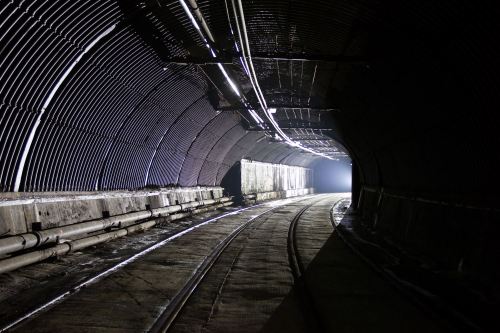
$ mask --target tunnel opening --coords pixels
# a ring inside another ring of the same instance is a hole
[[[351,192],[352,190],[353,179],[352,164],[350,160],[343,160],[339,161],[333,160],[319,160],[313,168],[314,174],[314,187],[316,192],[321,193],[330,193]]]

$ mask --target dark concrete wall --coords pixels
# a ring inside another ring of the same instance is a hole
[[[484,202],[479,202],[475,205],[462,203],[455,197],[450,197],[445,200],[437,196],[422,196],[415,193],[368,187],[364,186],[361,192],[359,210],[365,225],[380,235],[394,246],[404,249],[410,255],[418,257],[429,265],[430,269],[437,272],[448,272],[478,282],[481,286],[488,285],[497,285],[500,280],[500,254],[497,237],[500,232],[500,226],[497,222],[500,218],[500,210],[486,208]]]

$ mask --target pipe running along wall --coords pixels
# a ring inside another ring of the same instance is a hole
[[[221,207],[232,205],[231,198],[226,197],[215,200],[208,200],[160,208],[142,212],[133,213],[99,221],[95,221],[49,230],[7,238],[0,241],[0,255],[39,246],[43,244],[54,243],[55,246],[18,255],[14,255],[6,259],[0,260],[0,274],[6,272],[53,257],[65,254],[136,232],[146,230],[157,225],[162,217],[170,221],[187,217],[193,214],[197,214]],[[102,231],[114,227],[121,229],[74,240],[64,240],[63,237],[74,237],[81,236],[93,231]],[[26,239],[35,239],[40,240],[43,236],[47,237],[43,243],[32,241],[27,244]],[[139,222],[152,217],[154,220]]]
[[[0,255],[6,254],[18,251],[40,246],[48,243],[52,243],[90,233],[111,228],[119,228],[126,227],[138,221],[147,219],[160,217],[174,213],[207,205],[211,205],[230,201],[230,198],[222,198],[218,199],[210,199],[201,201],[197,201],[137,212],[120,215],[98,220],[69,225],[62,227],[33,232],[5,238],[0,240]]]

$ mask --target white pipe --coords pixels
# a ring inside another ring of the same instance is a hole
[[[59,239],[74,237],[81,234],[86,234],[97,231],[103,230],[108,228],[125,226],[133,223],[138,220],[147,219],[152,216],[151,211],[143,211],[139,212],[130,213],[94,221],[85,222],[52,229],[33,232],[38,235],[40,241],[39,245],[51,242],[55,242]]]
[[[94,221],[83,222],[56,228],[49,229],[41,231],[37,231],[16,236],[0,239],[0,255],[34,247],[44,244],[57,241],[60,239],[71,238],[79,235],[102,230],[113,227],[120,227],[132,224],[136,221],[149,218],[153,215],[151,211],[143,211],[120,215]],[[179,211],[181,208],[179,205]]]
[[[205,32],[211,41],[212,42],[216,41],[215,40],[209,29],[207,24],[200,10],[196,1],[197,0],[189,0],[189,2],[194,11],[195,14],[200,21],[202,26],[205,31]]]
[[[232,0],[233,10],[235,17],[239,37],[243,53],[243,59],[246,64],[246,67],[250,69],[251,75],[248,73],[257,97],[268,119],[276,130],[289,145],[299,148],[303,150],[329,159],[333,159],[325,154],[317,152],[309,148],[304,147],[290,139],[279,126],[270,112],[269,112],[265,98],[258,82],[258,79],[253,64],[248,38],[244,13],[241,0],[238,0],[238,7],[242,23],[243,34],[241,33],[234,3],[234,0]],[[246,58],[246,57],[248,57],[248,64]],[[252,82],[255,81],[255,84]]]
[[[144,211],[130,213],[114,216],[108,218],[80,223],[39,231],[32,232],[6,238],[0,240],[0,255],[15,252],[64,239],[75,237],[80,235],[115,227],[123,228],[140,220],[162,216],[203,205],[210,205],[217,202],[221,203],[228,202],[230,198],[225,197],[216,200],[210,199],[203,201],[196,201]]]
[[[0,261],[0,273],[11,271],[24,266],[44,260],[48,258],[64,254],[70,251],[70,245],[67,243],[63,243],[51,248],[32,252],[22,255],[13,257]]]
[[[35,247],[38,243],[38,238],[35,234],[27,233],[29,234],[24,234],[16,236],[0,239],[0,255],[8,253],[14,252],[28,248]]]
[[[68,241],[47,249],[39,250],[16,256],[5,259],[0,261],[0,274],[7,272],[53,257],[62,255],[114,239],[125,236],[138,231],[143,231],[149,229],[157,224],[159,221],[154,220],[132,225],[122,229],[84,238],[72,241]],[[227,206],[232,204],[229,198],[224,198],[226,201],[212,207],[205,207],[197,209],[190,213],[182,213],[169,216],[170,221],[175,220],[199,213],[205,212],[211,209]]]

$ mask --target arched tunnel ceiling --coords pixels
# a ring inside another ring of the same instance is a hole
[[[270,133],[251,131],[247,123],[237,111],[216,110],[218,100],[224,97],[223,92],[214,93],[223,80],[200,65],[171,63],[165,56],[185,59],[206,50],[177,1],[150,3],[118,1],[10,1],[1,4],[1,85],[2,169],[0,182],[3,191],[16,189],[29,191],[110,189],[173,185],[189,186],[219,184],[226,171],[242,157],[271,162],[308,166],[315,158],[283,144],[269,141]],[[173,18],[166,26],[165,17]]]
[[[234,95],[179,1],[71,0],[16,1],[0,2],[0,129],[0,186],[3,191],[20,190],[30,191],[115,189],[178,184],[182,186],[219,184],[227,170],[241,158],[311,167],[319,157],[278,141],[272,128],[260,129]],[[416,191],[456,193],[472,193],[488,187],[499,158],[485,147],[496,147],[494,112],[498,105],[498,50],[495,33],[498,27],[495,9],[468,1],[441,1],[424,4],[420,1],[314,1],[244,0],[243,4],[250,47],[258,78],[269,107],[276,108],[275,119],[291,139],[335,158],[345,158],[346,149],[359,165],[362,183]],[[264,117],[235,47],[235,19],[230,0],[202,0],[198,5],[214,37],[219,57],[259,115]]]

